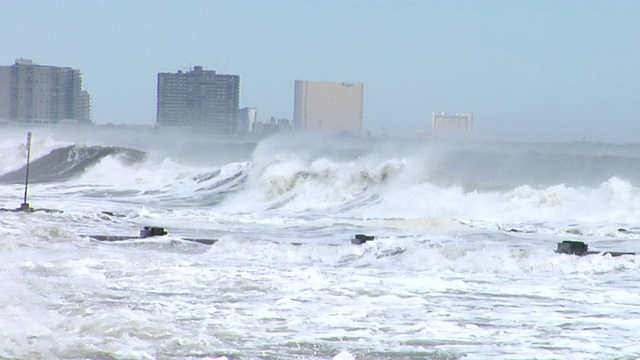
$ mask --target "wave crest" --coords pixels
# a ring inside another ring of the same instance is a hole
[[[72,145],[52,150],[50,153],[31,161],[29,169],[29,181],[33,183],[40,183],[62,181],[68,180],[79,176],[105,158],[110,156],[115,157],[121,162],[127,165],[141,162],[146,158],[146,153],[138,150],[128,148],[116,147],[90,146]],[[17,170],[9,172],[0,176],[0,182],[5,183],[20,183],[24,181],[26,174],[26,165]]]

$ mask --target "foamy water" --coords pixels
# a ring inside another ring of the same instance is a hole
[[[0,276],[4,290],[0,295],[0,357],[14,359],[448,359],[529,358],[598,359],[639,357],[640,265],[639,256],[572,256],[553,253],[557,242],[566,239],[586,241],[593,250],[640,251],[637,231],[640,202],[637,147],[589,143],[563,144],[498,144],[299,137],[265,139],[254,145],[236,139],[176,138],[152,132],[144,135],[97,133],[92,136],[34,129],[33,159],[42,161],[28,192],[33,207],[57,209],[62,213],[1,213]],[[0,138],[1,202],[6,209],[20,205],[24,189],[18,180],[24,160],[24,132],[19,129]],[[112,243],[91,241],[88,234],[136,235],[141,226],[165,226],[169,236]],[[375,234],[377,240],[358,246],[349,242],[355,233]],[[183,241],[193,237],[220,239],[212,246]],[[67,156],[49,156],[55,149],[65,149]],[[44,169],[56,169],[50,177]]]

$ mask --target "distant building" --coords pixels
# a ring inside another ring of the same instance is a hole
[[[159,73],[157,79],[157,124],[169,126],[189,126],[197,129],[206,130],[221,134],[230,134],[237,131],[237,119],[239,107],[239,96],[240,80],[238,75],[222,75],[210,70],[203,70],[202,66],[195,66],[192,71],[172,73]]]
[[[473,114],[467,112],[461,113],[457,113],[454,115],[450,115],[444,112],[436,113],[432,113],[432,129],[431,134],[435,136],[450,137],[470,136],[472,132],[473,122]]]
[[[89,93],[83,90],[80,92],[79,101],[78,116],[78,120],[82,122],[91,122],[91,99]]]
[[[11,103],[12,95],[11,97],[12,79],[11,81],[12,75],[11,68],[6,66],[0,66],[0,121],[4,120],[8,121],[11,117]]]
[[[85,110],[90,108],[88,92],[82,90],[81,71],[67,67],[44,66],[35,64],[30,59],[17,59],[12,66],[0,66],[0,118],[23,123],[57,123],[61,121],[74,121],[88,124],[91,120],[90,113]]]
[[[349,132],[355,134],[360,134],[362,126],[363,112],[363,83],[296,80],[295,85],[294,114],[294,126],[295,130],[331,133]]]
[[[257,109],[254,107],[246,107],[239,110],[238,119],[238,132],[242,134],[250,133],[254,130],[254,126],[256,122],[257,114]]]
[[[256,135],[267,135],[271,134],[278,133],[288,132],[292,130],[290,120],[286,119],[278,119],[271,117],[267,123],[261,122],[256,122],[253,128],[252,133]]]

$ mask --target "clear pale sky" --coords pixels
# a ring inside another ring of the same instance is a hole
[[[429,130],[432,111],[474,112],[476,137],[489,140],[562,141],[583,140],[640,143],[640,1],[506,0],[500,1],[304,0],[146,1],[93,1],[89,0],[21,1],[0,0],[0,65],[10,65],[21,56],[42,65],[68,66],[81,70],[85,89],[92,94],[94,123],[154,124],[155,120],[157,72],[173,72],[196,65],[241,77],[241,106],[256,106],[261,121],[274,117],[292,119],[294,79],[364,82],[364,129],[396,136],[412,136],[419,130]]]

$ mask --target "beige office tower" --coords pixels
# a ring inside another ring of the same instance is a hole
[[[355,134],[360,134],[362,126],[363,112],[363,83],[296,80],[295,85],[294,120],[294,129],[301,131],[310,131],[326,133],[336,133],[347,132]]]
[[[464,137],[472,135],[473,119],[473,113],[466,112],[462,113],[456,113],[454,116],[443,112],[436,113],[435,111],[432,115],[432,134],[436,136],[449,137]]]

